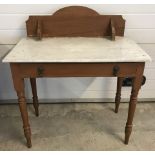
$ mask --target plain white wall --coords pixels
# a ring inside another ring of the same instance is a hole
[[[155,64],[154,60],[155,56],[155,5],[118,5],[120,4],[112,5],[105,5],[83,5],[93,9],[97,11],[101,14],[121,14],[126,20],[126,24],[125,35],[135,40],[152,58],[153,62],[146,64],[145,75],[147,79],[146,84],[142,88],[140,92],[139,97],[143,100],[155,100]],[[61,79],[56,78],[52,79],[37,79],[38,89],[38,94],[39,98],[44,99],[59,99],[73,101],[91,101],[91,99],[98,101],[105,101],[108,99],[112,99],[115,97],[116,87],[116,78],[59,78]],[[0,5],[0,52],[8,52],[21,38],[26,36],[25,23],[29,15],[41,15],[45,14],[47,15],[51,14],[57,10],[68,5],[19,5],[13,4],[15,5]],[[0,100],[17,99],[16,94],[13,88],[10,71],[9,64],[4,64],[0,63]],[[122,93],[122,98],[129,98],[130,92],[130,88],[123,88]],[[31,94],[29,81],[25,79],[26,87],[26,94],[28,98],[31,98]]]

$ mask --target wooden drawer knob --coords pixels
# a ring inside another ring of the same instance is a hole
[[[118,66],[114,66],[113,69],[113,75],[116,76],[117,76],[120,69],[120,67]]]
[[[37,75],[40,77],[42,77],[44,73],[44,68],[42,67],[38,67],[37,70]]]

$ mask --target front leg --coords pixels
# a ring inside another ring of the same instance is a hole
[[[17,93],[18,99],[19,107],[21,114],[21,115],[23,122],[24,133],[27,141],[27,146],[30,148],[32,146],[31,141],[31,131],[29,123],[27,108],[27,105],[25,97],[24,86],[24,79],[21,77],[19,68],[18,64],[11,64],[12,77],[13,79],[14,87]]]
[[[21,114],[23,122],[23,126],[24,132],[27,142],[28,149],[29,148],[32,146],[31,141],[31,131],[28,118],[27,105],[25,98],[24,91],[22,90],[18,91],[17,92],[19,107]]]
[[[126,125],[125,130],[125,144],[128,144],[130,135],[131,135],[132,129],[132,124],[135,111],[137,102],[137,98],[139,90],[141,86],[142,76],[138,77],[133,78],[133,84],[131,94],[129,106],[128,112],[128,116]]]

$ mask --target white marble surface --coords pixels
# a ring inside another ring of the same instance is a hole
[[[75,37],[71,38],[65,37],[61,37],[63,38],[44,38],[40,41],[30,38],[24,38],[19,41],[19,42],[13,49],[3,60],[3,62],[31,62],[35,63],[39,62],[43,62],[47,63],[52,62],[140,62],[151,61],[151,59],[147,53],[143,50],[132,40],[125,37],[116,37],[116,41],[111,41],[110,39],[104,38],[95,38]]]

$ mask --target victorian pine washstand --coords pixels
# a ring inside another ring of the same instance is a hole
[[[125,20],[119,15],[100,15],[95,11],[86,7],[76,6],[72,6],[70,7],[62,8],[50,16],[30,16],[26,22],[27,30],[27,38],[21,39],[11,52],[3,59],[3,62],[9,62],[11,68],[14,87],[17,93],[19,106],[23,122],[24,131],[28,147],[32,147],[31,140],[31,132],[29,122],[24,90],[24,78],[30,78],[32,88],[33,100],[36,116],[39,116],[38,105],[39,107],[36,86],[36,78],[51,77],[117,77],[117,90],[115,100],[115,111],[117,114],[121,96],[121,90],[122,82],[124,77],[132,77],[132,89],[129,106],[128,115],[125,131],[125,144],[128,144],[129,139],[131,132],[133,119],[137,101],[137,96],[141,85],[145,62],[147,61],[151,61],[151,59],[135,42],[125,37],[124,38]]]

